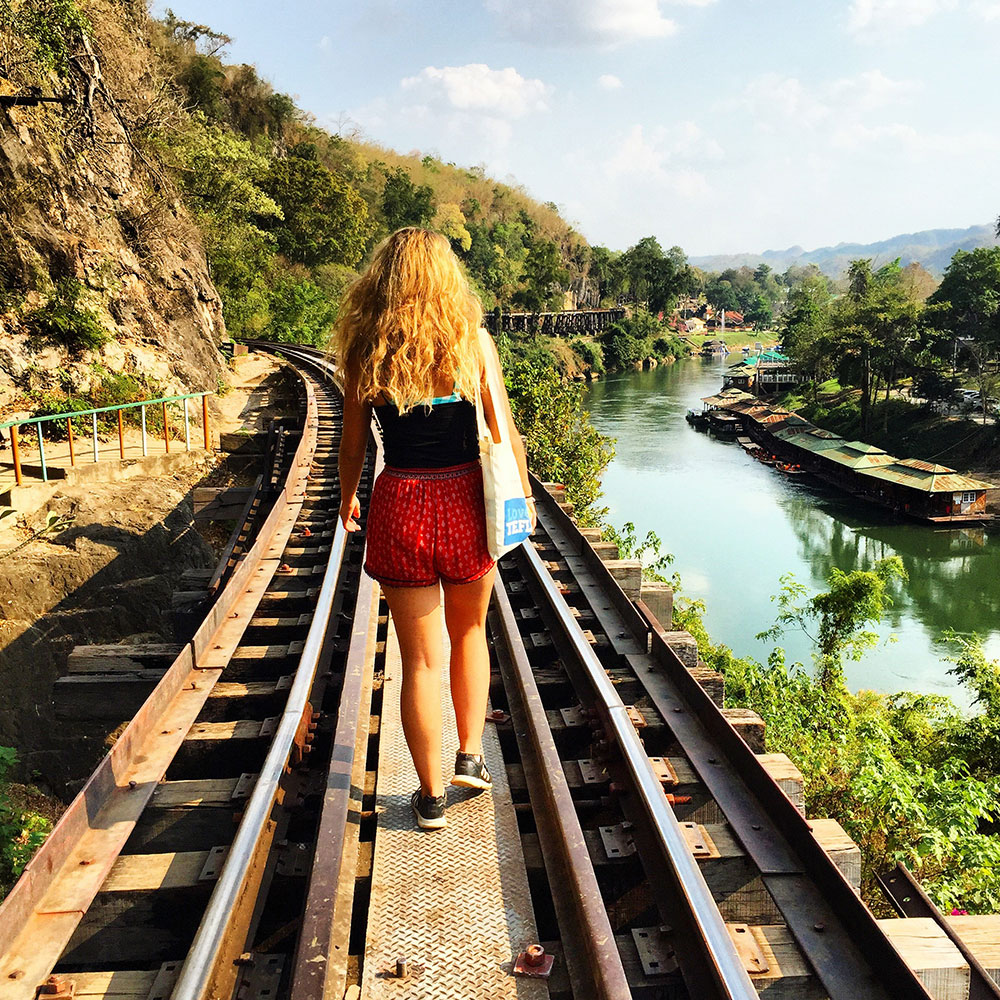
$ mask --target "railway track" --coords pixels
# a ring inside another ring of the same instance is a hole
[[[503,559],[491,617],[503,685],[516,733],[510,757],[519,756],[547,885],[542,891],[553,899],[561,943],[573,996],[626,997],[638,994],[723,998],[752,997],[776,984],[763,978],[777,951],[800,953],[798,983],[786,983],[780,995],[843,998],[925,998],[930,995],[887,938],[801,814],[666,641],[653,616],[626,598],[574,523],[551,498],[545,498],[532,544]]]
[[[376,585],[360,571],[362,538],[347,536],[337,521],[336,437],[341,407],[329,365],[317,350],[271,344],[300,372],[305,404],[296,448],[273,451],[286,474],[271,507],[257,503],[261,523],[237,527],[212,609],[0,908],[0,1000],[53,996],[191,1000],[205,998],[325,1000],[360,994],[372,887],[381,706],[388,622]],[[773,997],[904,1000],[929,996],[817,838],[822,821],[806,821],[718,704],[674,652],[648,608],[627,598],[600,557],[559,504],[536,482],[540,522],[532,543],[502,559],[489,620],[495,667],[491,693],[540,938],[557,959],[545,990],[559,1000],[650,997],[746,1000],[773,990]],[[380,461],[376,427],[361,488],[368,492]]]
[[[359,545],[337,526],[336,440],[341,416],[340,398],[321,359],[289,350],[302,380],[303,411],[298,446],[285,459],[280,489],[251,547],[235,567],[205,618],[56,827],[0,910],[0,998],[32,998],[39,987],[50,995],[229,996],[238,982],[252,994],[288,978],[290,926],[298,920],[308,862],[301,844],[312,839],[327,767],[310,764],[328,752],[342,729],[339,694],[349,677],[356,612],[365,639],[372,608],[361,601]],[[270,939],[272,951],[241,960],[251,944]],[[369,490],[374,469],[369,461],[361,488]],[[320,707],[330,708],[321,727]]]

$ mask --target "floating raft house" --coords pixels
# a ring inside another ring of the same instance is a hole
[[[986,493],[996,486],[963,475],[946,466],[911,458],[897,458],[874,445],[859,441],[850,441],[830,431],[817,427],[791,411],[764,403],[740,389],[730,388],[702,400],[709,425],[729,428],[738,422],[741,430],[766,449],[858,497],[887,507],[899,513],[933,524],[949,524],[979,522],[993,519],[993,515],[986,513]]]

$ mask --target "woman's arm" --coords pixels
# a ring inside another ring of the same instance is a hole
[[[506,391],[498,354],[493,339],[485,329],[479,329],[480,344],[485,364],[492,365],[498,376],[500,398],[494,402],[484,376],[482,389],[484,413],[492,429],[496,424],[498,415],[505,421],[524,491],[524,496],[528,499],[533,521],[535,517],[534,505],[522,438],[515,425]]]
[[[347,531],[357,531],[361,527],[355,519],[360,515],[360,505],[356,495],[364,464],[371,419],[371,403],[360,401],[356,381],[348,376],[344,386],[343,422],[338,459],[341,499],[339,515]]]

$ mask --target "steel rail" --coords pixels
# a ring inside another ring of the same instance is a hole
[[[858,1000],[862,997],[898,1000],[930,1000],[930,994],[886,936],[867,907],[814,836],[811,827],[687,667],[667,644],[661,627],[650,614],[645,619],[623,593],[606,565],[588,557],[589,546],[574,522],[532,477],[535,493],[543,498],[539,518],[555,546],[576,550],[563,556],[586,567],[609,607],[593,606],[593,611],[615,646],[631,643],[650,650],[639,658],[624,654],[646,694],[668,724],[686,756],[755,865],[792,934],[830,996],[837,1000]]]
[[[947,918],[926,893],[905,865],[898,863],[895,867],[876,876],[876,880],[895,909],[903,917],[929,917],[937,923],[955,946],[970,969],[970,978],[968,1000],[1000,1000],[1000,987],[956,931]]]
[[[232,957],[223,954],[223,946],[247,883],[258,845],[267,827],[304,713],[309,710],[309,699],[341,575],[347,534],[342,524],[338,523],[314,614],[285,707],[226,861],[172,993],[173,1000],[193,1000],[210,995],[220,962]]]
[[[691,995],[722,1000],[757,1000],[758,994],[739,956],[709,888],[691,852],[623,703],[582,629],[534,547],[529,544],[521,547],[520,553],[584,670],[598,708],[609,734],[616,742],[625,768],[637,792],[641,808],[648,818],[655,848],[664,865],[664,872],[683,902],[686,912],[675,914],[686,926],[687,949],[677,955]]]
[[[507,594],[499,577],[494,585],[490,622],[494,639],[502,637],[502,645],[496,644],[497,658],[507,694],[550,886],[566,886],[568,891],[552,891],[552,900],[562,932],[564,957],[576,996],[605,1000],[630,1000],[632,995],[574,803],[546,717],[545,711]],[[574,940],[581,943],[579,951],[567,946]]]
[[[372,578],[363,573],[359,580],[355,615],[345,666],[330,757],[298,942],[294,951],[289,994],[297,1000],[319,1000],[343,995],[349,956],[348,940],[354,899],[353,882],[355,867],[346,856],[349,843],[355,844],[363,793],[365,759],[372,699],[375,633],[380,589]],[[374,472],[377,477],[383,466],[381,439],[373,419],[372,440],[375,450]],[[355,828],[355,841],[348,841],[351,823]],[[343,946],[338,948],[336,936],[343,935]],[[361,609],[368,609],[368,617],[362,617]]]
[[[62,816],[0,907],[0,998],[34,997],[35,988],[59,956],[53,949],[64,947],[95,897],[103,879],[117,857],[215,685],[232,650],[237,648],[263,590],[261,573],[276,567],[295,518],[295,490],[300,489],[313,459],[316,437],[317,409],[311,385],[305,381],[306,423],[283,487],[256,540],[195,633]],[[37,947],[42,925],[47,948]]]

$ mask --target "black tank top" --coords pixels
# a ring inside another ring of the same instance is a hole
[[[475,461],[479,458],[478,432],[475,405],[467,400],[453,396],[444,401],[436,401],[429,407],[419,405],[402,416],[392,403],[374,406],[374,410],[382,432],[385,464],[394,468],[413,469],[443,468]]]

